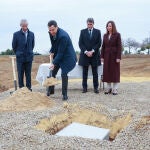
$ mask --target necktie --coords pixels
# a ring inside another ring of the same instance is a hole
[[[90,40],[92,37],[92,30],[91,29],[89,30]]]

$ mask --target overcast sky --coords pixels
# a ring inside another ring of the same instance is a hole
[[[51,45],[50,43],[47,26],[47,22],[52,19],[55,19],[58,23],[59,27],[60,27],[67,31],[71,37],[75,50],[79,50],[78,43],[79,35],[81,29],[86,28],[86,19],[89,17],[93,17],[95,21],[95,28],[101,29],[102,37],[105,32],[105,26],[108,20],[114,20],[117,26],[117,30],[121,33],[122,39],[126,39],[130,37],[133,38],[139,42],[142,42],[142,40],[150,35],[150,0],[72,0],[25,0],[0,0],[0,51],[4,51],[9,48],[12,48],[11,44],[12,40],[12,36],[15,31],[20,30],[20,26],[19,26],[21,18],[26,18],[29,23],[29,29],[35,33],[36,47],[35,45],[34,51],[37,51],[41,53],[45,53],[49,51]]]

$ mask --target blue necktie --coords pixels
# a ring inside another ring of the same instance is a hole
[[[93,30],[89,29],[90,40],[92,37],[92,31]]]

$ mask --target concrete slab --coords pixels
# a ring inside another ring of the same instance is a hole
[[[56,134],[58,136],[75,136],[85,138],[96,139],[105,140],[109,140],[109,136],[110,130],[108,129],[100,128],[92,126],[82,124],[74,122],[63,129]]]

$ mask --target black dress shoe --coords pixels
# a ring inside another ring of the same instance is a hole
[[[65,101],[69,98],[68,97],[67,95],[63,95],[63,96],[62,100]]]
[[[114,89],[112,93],[114,95],[118,95],[118,93],[117,89]]]
[[[117,89],[113,89],[112,94],[114,95],[118,95],[118,93]]]
[[[87,89],[83,89],[82,93],[86,93],[87,91]]]
[[[114,95],[118,95],[118,93],[111,93]]]
[[[103,93],[105,94],[111,94],[112,90],[113,89],[106,89],[108,90]]]
[[[94,89],[94,91],[97,95],[99,92],[99,90],[98,89]]]

